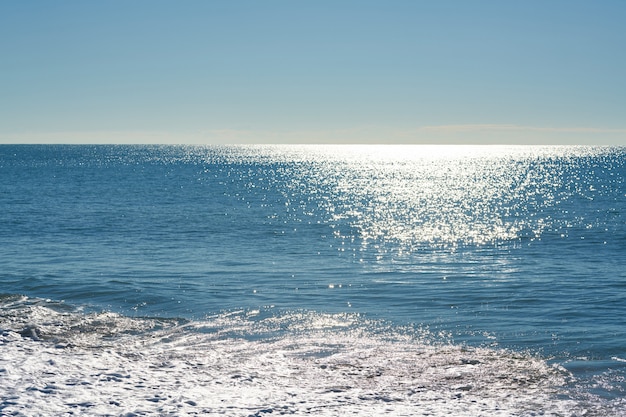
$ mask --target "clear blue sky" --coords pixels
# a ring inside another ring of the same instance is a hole
[[[590,143],[626,145],[626,0],[426,1],[350,1],[206,0],[0,1],[0,143],[52,142],[215,143],[282,143],[286,142],[335,143]]]

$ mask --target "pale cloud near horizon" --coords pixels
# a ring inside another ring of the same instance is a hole
[[[626,134],[626,128],[621,129],[588,127],[542,127],[526,126],[510,124],[461,124],[457,125],[446,125],[424,126],[417,129],[419,131],[463,132],[468,131],[506,131],[549,132],[572,133],[609,133]]]
[[[626,145],[626,128],[576,127],[544,127],[507,124],[454,124],[450,125],[434,125],[403,129],[374,126],[347,129],[291,130],[212,129],[190,132],[128,131],[78,131],[56,132],[11,133],[0,134],[0,143],[5,144],[133,144],[315,144],[453,144],[539,144]]]

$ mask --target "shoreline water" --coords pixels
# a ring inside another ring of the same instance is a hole
[[[596,401],[574,395],[571,373],[534,355],[495,348],[476,348],[442,341],[425,330],[398,332],[381,323],[363,322],[359,317],[298,312],[258,319],[259,312],[226,313],[205,321],[187,321],[126,317],[110,313],[77,313],[62,304],[9,296],[3,304],[3,328],[0,343],[4,353],[0,366],[5,381],[0,411],[8,414],[27,415],[36,412],[52,416],[74,411],[83,415],[189,415],[193,414],[258,415],[275,412],[292,415],[335,415],[349,413],[364,415],[513,415],[605,415],[609,411],[616,412],[624,402]],[[14,310],[12,324],[6,310]]]

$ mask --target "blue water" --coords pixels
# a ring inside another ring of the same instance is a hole
[[[565,368],[573,375],[578,395],[598,404],[623,400],[626,394],[626,149],[605,147],[389,146],[16,146],[0,146],[0,292],[4,297],[27,296],[23,305],[45,299],[90,312],[109,311],[131,318],[156,317],[197,322],[240,312],[254,312],[255,321],[301,312],[358,317],[357,321],[384,323],[394,332],[419,329],[456,346],[482,347],[528,353]]]

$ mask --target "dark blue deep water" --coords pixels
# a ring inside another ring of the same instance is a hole
[[[17,146],[0,146],[0,292],[5,348],[11,345],[10,332],[21,333],[20,343],[45,340],[44,336],[28,338],[22,327],[51,325],[35,315],[19,325],[15,311],[27,314],[34,304],[86,318],[106,311],[130,319],[157,319],[198,324],[239,314],[251,327],[289,316],[300,332],[318,326],[312,317],[350,317],[350,324],[378,334],[429,334],[429,342],[528,354],[570,372],[562,397],[578,401],[565,415],[619,414],[626,392],[626,148],[601,147],[395,146]],[[29,414],[20,401],[25,391],[6,390],[0,411]],[[270,338],[294,336],[293,328],[282,323]],[[17,359],[3,367],[14,385],[22,376],[7,369],[21,362]],[[530,411],[502,408],[502,415],[532,415]],[[129,411],[102,409],[91,407],[93,415]],[[269,338],[261,334],[244,340]],[[473,391],[463,385],[462,395]],[[63,412],[63,404],[50,412]]]

